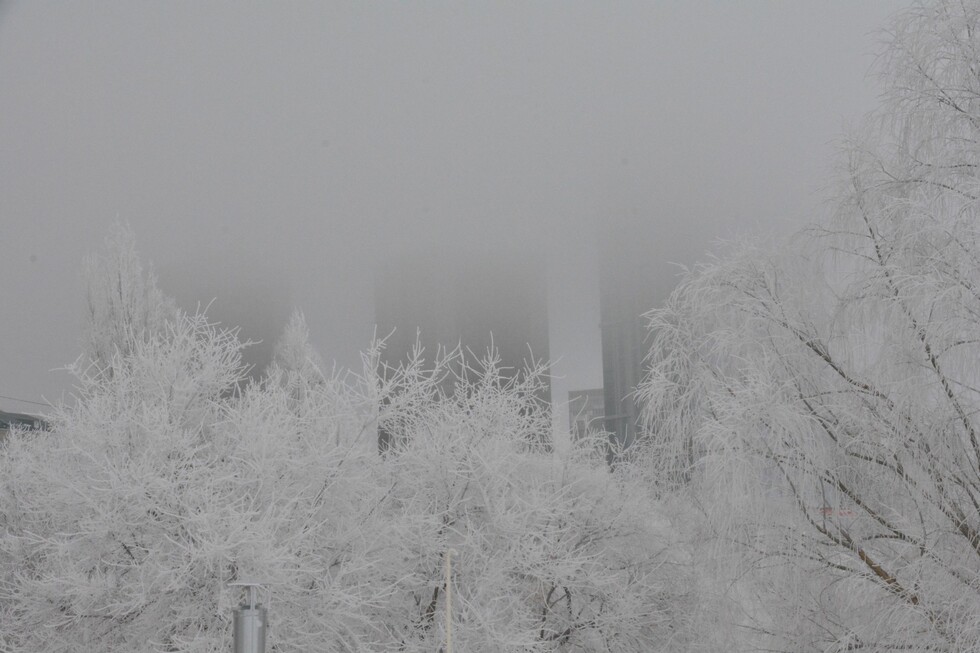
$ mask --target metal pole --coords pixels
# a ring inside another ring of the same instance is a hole
[[[229,585],[246,587],[249,599],[234,610],[233,631],[233,653],[266,653],[266,635],[268,623],[266,609],[257,602],[257,590],[262,586],[257,583],[245,582],[236,582]]]
[[[453,549],[449,549],[445,554],[445,580],[446,602],[446,653],[452,653],[452,594],[451,571],[451,556],[457,552]]]

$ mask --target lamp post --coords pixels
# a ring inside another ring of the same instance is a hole
[[[233,653],[266,653],[266,634],[268,625],[266,608],[257,603],[257,590],[262,586],[258,583],[242,581],[228,584],[232,586],[246,587],[248,600],[234,609],[233,630]]]
[[[453,555],[459,555],[455,549],[450,548],[445,554],[445,585],[446,607],[446,645],[445,649],[446,653],[452,653],[452,625],[453,621],[452,610],[452,589],[451,560]]]

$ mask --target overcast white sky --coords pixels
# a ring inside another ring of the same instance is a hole
[[[551,354],[562,359],[556,391],[601,385],[596,288],[590,245],[594,226],[641,221],[655,228],[649,256],[688,263],[718,238],[740,233],[787,233],[815,217],[833,160],[834,140],[875,105],[876,89],[867,75],[879,43],[873,32],[907,2],[344,2],[245,3],[192,1],[158,2],[0,3],[0,385],[0,396],[57,401],[71,381],[57,369],[77,357],[82,323],[81,259],[99,246],[113,220],[128,220],[166,290],[188,306],[214,298],[225,319],[242,318],[245,334],[272,339],[294,305],[305,310],[315,344],[327,360],[351,366],[374,332],[370,274],[383,246],[406,239],[451,246],[497,236],[540,239],[551,262]],[[0,409],[30,411],[38,407],[0,397]]]

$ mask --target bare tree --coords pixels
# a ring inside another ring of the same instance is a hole
[[[686,494],[703,513],[707,530],[736,548],[727,569],[743,607],[737,621],[755,636],[745,641],[768,650],[973,650],[980,637],[980,378],[980,232],[977,173],[980,138],[980,10],[977,2],[947,2],[923,4],[894,19],[882,61],[886,102],[848,147],[837,216],[785,245],[780,253],[746,246],[691,273],[664,309],[651,314],[653,371],[642,387],[647,423],[656,434],[647,451],[662,491]]]

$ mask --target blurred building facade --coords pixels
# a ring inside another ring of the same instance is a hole
[[[673,284],[669,267],[656,253],[656,237],[651,228],[635,223],[629,229],[599,234],[599,259],[600,325],[603,368],[604,421],[613,451],[631,446],[638,436],[642,411],[634,393],[646,373],[645,362],[650,345],[646,320],[643,315],[664,302]]]
[[[0,410],[0,441],[3,441],[12,429],[47,431],[50,428],[46,420],[38,416],[28,414],[8,412]]]

